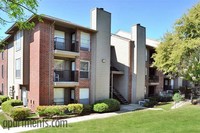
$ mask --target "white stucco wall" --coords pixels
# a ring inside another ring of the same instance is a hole
[[[111,65],[116,68],[120,71],[124,72],[124,74],[122,75],[114,75],[113,81],[114,85],[114,88],[118,90],[122,96],[126,99],[128,99],[128,89],[129,77],[130,59],[130,40],[121,38],[114,35],[112,35],[111,38],[111,46],[114,46],[111,49]]]

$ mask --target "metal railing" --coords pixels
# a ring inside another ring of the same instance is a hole
[[[78,41],[72,41],[72,42],[68,44],[66,43],[64,38],[55,37],[54,40],[54,49],[66,51],[79,52],[79,45]]]
[[[149,76],[149,83],[155,83],[159,82],[159,76],[154,76],[156,75],[152,76]]]
[[[74,82],[78,82],[78,71],[66,70],[54,70],[54,82],[70,82],[70,81]]]

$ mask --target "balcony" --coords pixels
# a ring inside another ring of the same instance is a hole
[[[75,58],[79,56],[80,56],[79,49],[79,43],[76,41],[75,41],[71,43],[65,43],[65,39],[64,38],[60,38],[56,37],[54,39],[54,56],[59,57]]]
[[[66,70],[54,70],[54,87],[74,87],[79,85],[78,80],[78,71]]]
[[[158,85],[159,83],[159,76],[158,76],[152,75],[154,76],[149,76],[149,84],[152,85]]]

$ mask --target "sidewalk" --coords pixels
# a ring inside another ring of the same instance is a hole
[[[128,112],[140,109],[144,109],[144,107],[142,107],[136,104],[130,104],[128,105],[121,105],[121,107],[120,111],[108,113],[98,114],[92,114],[90,115],[82,116],[71,118],[59,120],[60,123],[64,122],[62,121],[67,121],[67,124],[78,122],[90,120],[97,119],[101,119],[110,117],[120,115],[125,113]],[[38,127],[34,127],[34,125],[30,125],[25,127],[16,127],[10,128],[9,130],[7,129],[3,129],[0,125],[0,133],[15,133],[28,131],[42,128],[47,127],[49,126],[47,125],[52,125],[52,121],[48,121],[48,122],[43,125],[44,126]]]

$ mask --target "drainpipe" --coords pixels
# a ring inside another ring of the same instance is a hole
[[[50,24],[50,29],[49,27],[50,31],[50,37],[49,50],[49,81],[48,94],[48,103],[50,106],[51,100],[50,95],[51,95],[50,91],[51,89],[50,85],[51,87],[51,72],[52,58],[51,54],[52,52],[52,34],[53,34],[52,30],[53,32],[52,27],[55,23],[55,22],[54,20],[52,24]]]

